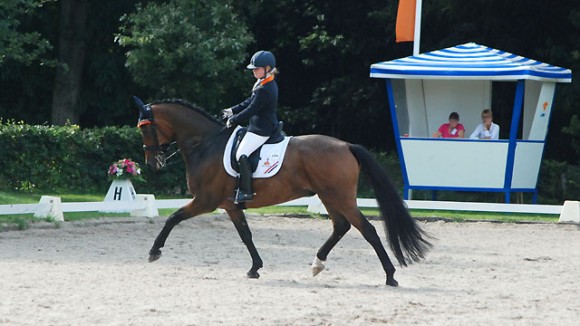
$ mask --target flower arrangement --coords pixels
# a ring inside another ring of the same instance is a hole
[[[109,178],[114,179],[130,179],[141,180],[141,169],[138,163],[135,162],[130,159],[121,159],[111,164],[108,170],[108,174]]]

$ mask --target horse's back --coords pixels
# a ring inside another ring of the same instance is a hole
[[[344,151],[348,151],[349,143],[339,139],[332,137],[324,135],[314,134],[304,135],[300,136],[292,137],[289,145],[291,150],[295,150],[301,152],[319,152],[323,150],[335,152]]]
[[[339,186],[357,184],[359,169],[358,163],[356,159],[350,151],[350,143],[332,137],[321,135],[305,135],[292,138],[285,158],[291,166],[285,166],[292,172],[300,171],[305,178],[304,183],[310,183],[313,191],[317,193],[325,189]]]

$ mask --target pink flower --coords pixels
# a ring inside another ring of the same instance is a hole
[[[109,166],[108,174],[113,177],[124,178],[131,176],[138,176],[141,174],[141,170],[139,164],[129,159],[121,159]]]
[[[112,164],[109,168],[109,174],[111,175],[115,175],[117,172],[118,168],[116,164]]]

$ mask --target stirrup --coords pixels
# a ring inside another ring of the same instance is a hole
[[[238,188],[235,192],[234,203],[237,204],[243,202],[251,201],[253,198],[254,193],[247,193],[242,190]]]

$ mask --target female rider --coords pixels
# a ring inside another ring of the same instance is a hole
[[[247,68],[253,71],[254,76],[257,80],[253,87],[251,96],[239,104],[228,109],[222,111],[223,117],[228,119],[226,124],[228,128],[239,124],[243,121],[249,120],[248,131],[242,140],[236,153],[236,160],[238,161],[240,172],[240,178],[239,183],[234,195],[234,203],[238,203],[252,200],[254,194],[251,185],[251,168],[248,158],[250,154],[263,145],[276,130],[278,126],[278,121],[276,110],[278,95],[278,87],[274,78],[277,73],[275,57],[270,51],[258,51],[253,55]]]

